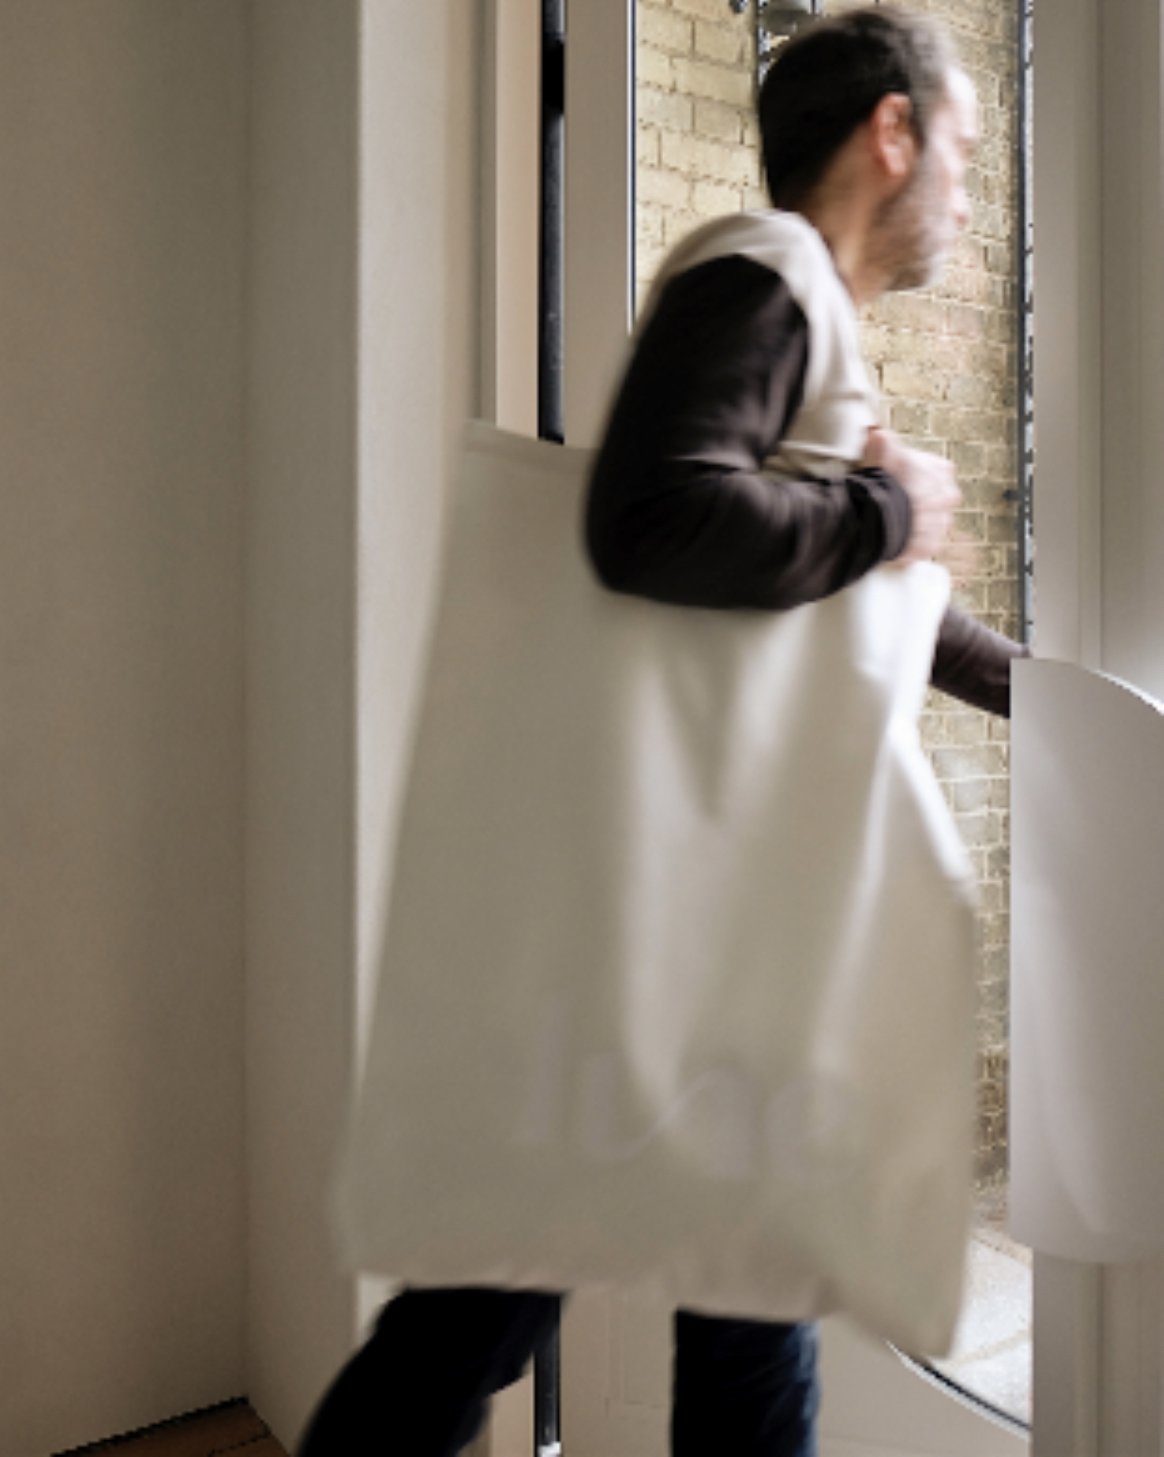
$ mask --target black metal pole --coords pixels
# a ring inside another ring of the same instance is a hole
[[[534,1445],[535,1457],[558,1457],[562,1450],[561,1437],[561,1347],[559,1330],[556,1326],[534,1355]]]
[[[1022,0],[1018,8],[1018,106],[1016,150],[1018,218],[1017,243],[1018,290],[1017,390],[1019,407],[1017,450],[1018,461],[1017,502],[1018,610],[1021,642],[1030,643],[1033,627],[1033,505],[1035,437],[1034,408],[1034,244],[1031,141],[1033,101],[1033,0]]]
[[[542,0],[538,396],[538,435],[543,439],[564,443],[565,99],[566,0]],[[557,1324],[534,1356],[534,1427],[535,1457],[558,1457],[561,1451],[561,1353],[559,1328]]]
[[[565,220],[565,0],[542,0],[540,241],[539,250],[539,351],[538,430],[540,438],[562,442],[564,438],[564,343],[563,339]]]

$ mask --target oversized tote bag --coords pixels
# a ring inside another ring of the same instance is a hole
[[[342,1166],[337,1207],[348,1264],[421,1284],[480,1284],[553,1289],[609,1283],[647,1288],[677,1305],[722,1314],[795,1320],[838,1309],[915,1352],[945,1350],[957,1316],[971,1188],[973,975],[970,877],[964,849],[918,742],[916,724],[949,587],[945,571],[931,564],[881,568],[835,596],[788,612],[696,610],[614,595],[597,585],[582,555],[580,524],[588,454],[472,426],[466,441],[403,819],[367,1061]]]

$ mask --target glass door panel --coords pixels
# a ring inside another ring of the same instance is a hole
[[[969,179],[975,214],[936,288],[888,296],[863,312],[864,348],[885,403],[885,421],[910,443],[953,460],[965,501],[958,520],[959,553],[953,564],[956,600],[1000,633],[1022,637],[1024,552],[1020,545],[1025,491],[1020,420],[1023,389],[1023,170],[1019,0],[932,0],[916,7],[940,16],[953,34],[979,95],[981,142]],[[924,713],[923,740],[971,853],[981,889],[978,1025],[978,1234],[972,1253],[968,1306],[959,1350],[939,1368],[947,1378],[1024,1423],[1030,1415],[1030,1255],[1006,1235],[1009,903],[1008,736],[1006,723],[932,693]],[[781,8],[741,0],[635,0],[635,299],[641,304],[666,253],[699,223],[727,212],[765,207],[754,109],[758,57],[782,42],[767,31]],[[828,0],[827,13],[853,7]]]

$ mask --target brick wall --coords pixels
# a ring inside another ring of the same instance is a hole
[[[637,0],[637,64],[636,287],[641,301],[666,251],[698,222],[727,212],[768,205],[760,185],[754,105],[754,55],[751,17],[733,15],[726,0]]]
[[[976,215],[937,290],[888,297],[866,311],[862,326],[866,352],[887,402],[890,424],[913,444],[948,455],[957,467],[964,498],[959,528],[975,545],[976,561],[955,583],[957,598],[990,625],[1011,635],[1017,634],[1017,519],[1009,495],[1016,482],[1015,420],[1017,383],[1015,150],[1017,78],[1015,48],[1017,0],[913,0],[913,7],[941,15],[955,36],[980,97],[982,142],[969,179]],[[697,223],[725,212],[768,205],[760,183],[753,105],[754,48],[752,15],[734,16],[726,0],[638,0],[637,289],[641,300],[667,250]],[[1009,824],[1007,725],[932,693],[922,722],[923,737],[978,871],[982,900],[979,970],[979,1177],[984,1190],[997,1189],[1006,1168],[1006,1125]],[[832,0],[830,12],[853,6]]]

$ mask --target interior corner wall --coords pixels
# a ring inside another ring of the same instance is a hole
[[[405,783],[426,640],[434,606],[444,507],[464,421],[480,410],[482,252],[480,219],[483,7],[479,0],[455,0],[402,13],[375,0],[365,0],[361,74],[360,435],[358,618],[358,880],[356,1037],[358,1066],[374,1005],[393,863],[394,831]],[[382,1273],[360,1281],[359,1327],[363,1327],[387,1294],[389,1282]]]
[[[328,1193],[374,982],[398,806],[439,547],[442,503],[461,425],[476,403],[478,0],[406,6],[394,0],[253,0],[252,223],[249,331],[247,1055],[249,1208],[247,1338],[248,1394],[280,1439],[290,1447],[327,1381],[359,1337],[357,1285],[337,1269],[327,1214]]]
[[[364,0],[361,101],[360,417],[358,633],[359,779],[359,1033],[365,1028],[374,992],[391,869],[393,827],[402,791],[423,653],[433,601],[443,507],[464,423],[478,407],[479,175],[481,8],[477,0],[447,0],[437,5],[401,7]]]
[[[1034,650],[1037,656],[1102,667],[1102,621],[1103,333],[1103,151],[1100,0],[1041,0],[1034,6],[1033,204],[1037,276],[1034,294],[1034,410],[1037,427],[1035,469]]]
[[[1159,628],[1164,606],[1164,495],[1160,487],[1160,461],[1164,453],[1164,414],[1159,405],[1164,373],[1164,287],[1159,269],[1164,237],[1164,18],[1160,0],[1136,0],[1104,8],[1100,30],[1101,154],[1101,270],[1102,550],[1102,663],[1104,670],[1164,698],[1164,649]]]
[[[246,590],[246,1034],[247,1202],[246,1390],[256,1409],[287,1444],[349,1343],[354,1322],[354,1283],[336,1269],[324,1202],[351,1078],[354,981],[355,838],[355,563],[357,466],[358,0],[253,0],[248,295]]]
[[[0,649],[4,670],[0,951],[5,1008],[0,1023],[0,1342],[0,1452],[39,1457],[246,1393],[287,1444],[357,1333],[356,1284],[336,1270],[325,1196],[357,1062],[359,986],[371,983],[449,463],[476,388],[477,0],[406,8],[387,0],[4,0],[0,22],[0,446],[9,528],[0,539]]]
[[[0,462],[6,517],[0,540],[0,824],[0,1170],[0,1449],[6,1457],[39,1457],[227,1398],[242,1392],[243,1181],[242,1068],[242,404],[247,48],[246,11],[230,0],[4,0],[0,21]]]

